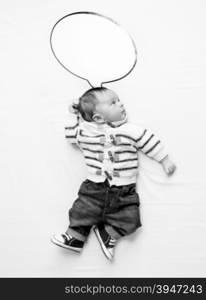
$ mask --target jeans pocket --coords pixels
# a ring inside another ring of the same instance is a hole
[[[90,186],[93,190],[95,183],[88,179],[87,179],[85,180],[84,180],[81,187],[85,189],[90,189]]]
[[[133,186],[133,184],[129,186],[125,186],[119,196],[119,202],[124,205],[135,205],[139,206],[140,205],[139,196],[137,192],[136,191],[136,185],[134,184]]]
[[[127,193],[129,195],[137,194],[136,193],[136,185],[132,185],[128,188]]]
[[[88,195],[93,195],[97,193],[100,189],[99,185],[97,185],[99,184],[88,179],[86,179],[81,185],[80,189],[80,193]]]
[[[86,180],[84,180],[81,184],[79,188],[78,194],[85,194],[89,189],[90,182],[87,178]]]
[[[91,182],[89,179],[86,179],[86,181],[85,179],[83,183],[86,185],[89,185]]]
[[[135,194],[136,194],[136,184],[129,184],[131,185],[127,185],[123,186],[120,192],[120,196],[124,197],[131,196]]]

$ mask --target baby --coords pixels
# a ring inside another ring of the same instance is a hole
[[[92,227],[100,244],[104,254],[111,261],[114,256],[114,248],[118,240],[122,237],[132,233],[141,226],[140,214],[139,207],[140,203],[139,196],[136,190],[136,183],[138,171],[138,152],[141,151],[149,157],[160,163],[167,175],[171,175],[175,171],[176,167],[167,154],[161,141],[150,131],[135,124],[128,123],[126,111],[123,104],[119,99],[116,93],[109,89],[103,87],[99,88],[93,88],[84,93],[79,99],[78,103],[72,106],[73,110],[74,122],[70,126],[66,127],[66,138],[72,143],[77,144],[83,153],[87,168],[87,179],[81,183],[78,193],[78,197],[69,210],[69,226],[65,233],[53,235],[51,241],[58,246],[79,252],[81,251]]]

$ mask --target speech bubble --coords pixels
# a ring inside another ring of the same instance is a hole
[[[135,67],[137,60],[137,51],[134,41],[125,29],[112,19],[100,14],[92,12],[76,12],[67,15],[58,20],[52,29],[50,37],[50,43],[53,54],[62,67],[74,75],[87,81],[91,87],[95,87],[102,86],[102,84],[117,81],[127,76]]]

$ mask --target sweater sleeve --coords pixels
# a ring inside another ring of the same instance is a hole
[[[78,115],[71,113],[69,115],[69,120],[68,118],[67,125],[65,127],[65,138],[72,144],[78,144],[77,138],[77,134],[80,122],[80,117]]]
[[[148,129],[140,128],[138,128],[138,137],[136,140],[136,144],[137,150],[139,150],[149,157],[157,161],[157,162],[161,162],[164,158],[168,156],[168,154],[162,142],[153,132]]]

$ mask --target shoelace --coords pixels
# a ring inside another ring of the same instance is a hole
[[[66,237],[67,241],[70,241],[73,237],[69,234],[64,233],[63,236]]]
[[[116,242],[116,240],[112,238],[111,238],[108,243],[108,247],[113,248],[115,246]]]

